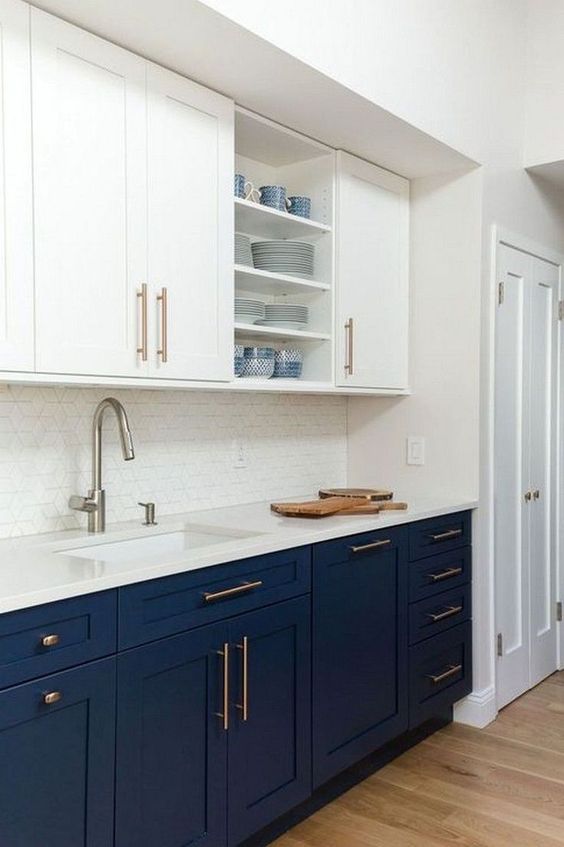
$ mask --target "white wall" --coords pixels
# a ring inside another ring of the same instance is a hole
[[[128,413],[137,456],[133,462],[122,461],[115,419],[108,412],[104,425],[103,482],[107,492],[108,521],[139,519],[142,513],[137,501],[150,500],[157,503],[157,513],[169,514],[313,493],[322,485],[342,486],[346,477],[346,399],[319,396],[251,394],[132,390],[111,391],[122,401]],[[97,402],[109,393],[105,389],[12,387],[0,391],[0,538],[84,526],[85,516],[68,510],[68,498],[72,493],[86,494],[91,479],[91,418]],[[233,468],[237,455],[233,442],[243,445],[247,468]]]

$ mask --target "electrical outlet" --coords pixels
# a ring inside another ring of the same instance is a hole
[[[247,460],[245,448],[242,443],[236,439],[233,439],[231,448],[232,454],[232,465],[234,469],[243,469],[247,468]]]
[[[425,438],[422,436],[407,436],[406,463],[409,465],[425,465]]]

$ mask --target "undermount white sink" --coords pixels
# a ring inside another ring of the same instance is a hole
[[[202,528],[186,528],[186,529],[111,542],[92,544],[86,546],[58,551],[59,555],[70,556],[109,563],[123,563],[156,558],[186,552],[190,552],[197,548],[208,546],[240,538],[251,537],[252,533],[244,533],[236,531],[226,531]]]

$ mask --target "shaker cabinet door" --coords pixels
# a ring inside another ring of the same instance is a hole
[[[137,353],[139,338],[137,291],[146,279],[146,64],[143,59],[41,11],[32,8],[32,95],[35,213],[37,369],[44,372],[128,376],[143,375],[144,367]]]
[[[338,385],[346,387],[393,389],[408,388],[408,362],[409,182],[405,179],[340,151],[337,160],[336,339],[337,358],[336,377]]]
[[[151,376],[165,379],[230,380],[232,376],[233,331],[233,212],[234,106],[232,101],[158,66],[147,64],[148,105],[148,276],[151,283],[150,312],[152,334],[151,353]]]

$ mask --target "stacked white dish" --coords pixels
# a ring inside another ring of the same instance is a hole
[[[265,305],[263,301],[247,298],[243,298],[235,297],[235,321],[242,323],[253,324],[259,321],[265,317]]]
[[[259,269],[272,272],[291,275],[303,278],[312,278],[314,273],[314,245],[308,243],[296,241],[275,240],[275,241],[252,242],[252,253],[254,266]]]
[[[263,326],[273,326],[290,329],[305,329],[309,320],[309,307],[297,304],[266,304],[264,317],[256,322]]]
[[[235,233],[234,250],[234,254],[235,263],[244,265],[253,266],[253,259],[251,247],[251,242],[249,237],[239,233]]]

